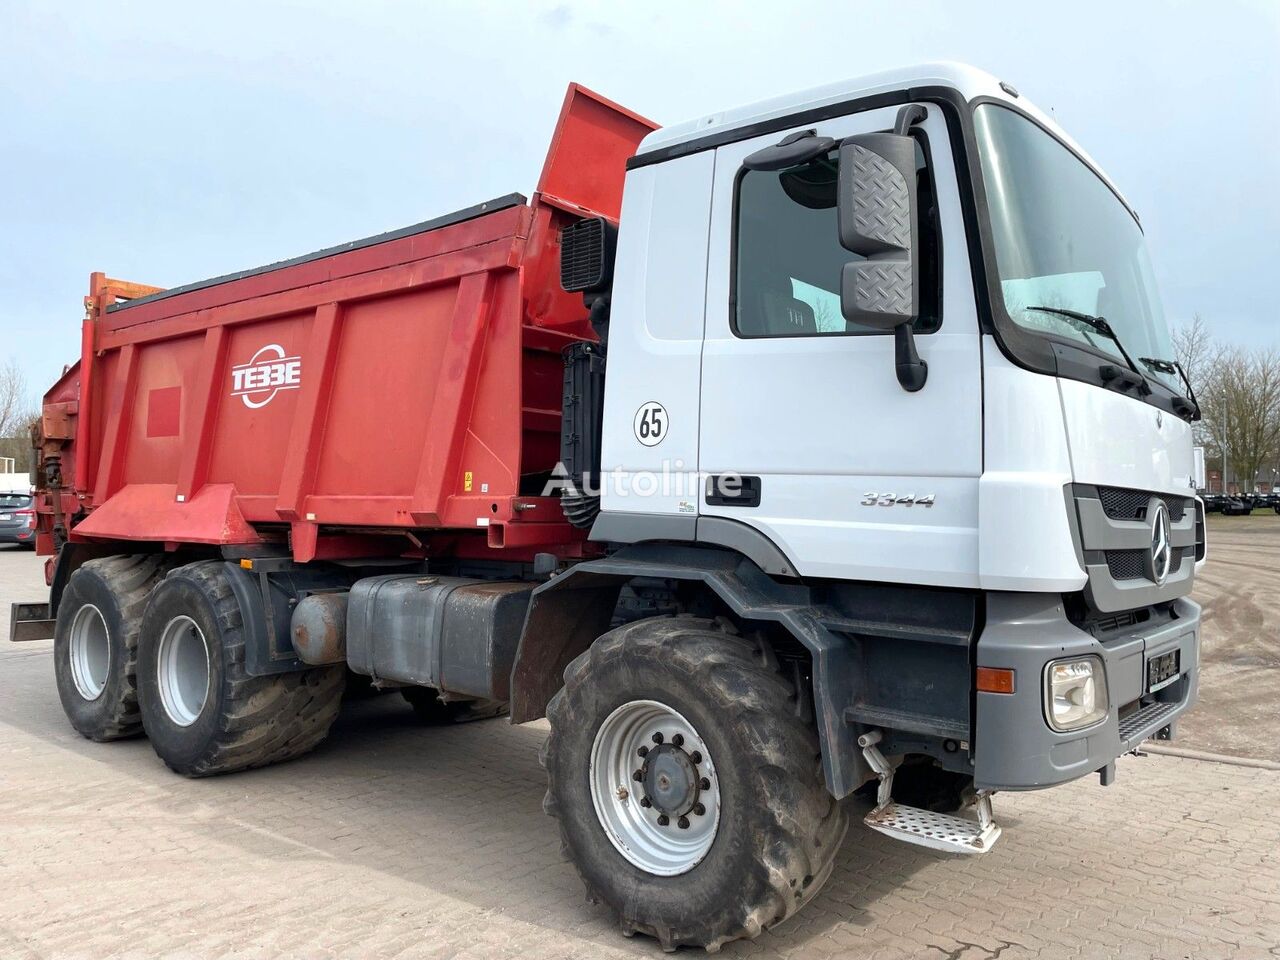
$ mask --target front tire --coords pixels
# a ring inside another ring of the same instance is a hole
[[[559,820],[563,844],[587,887],[588,897],[605,901],[618,914],[623,934],[645,933],[658,939],[665,950],[688,944],[714,951],[732,939],[751,938],[791,915],[815,895],[829,876],[848,824],[843,811],[825,789],[817,734],[791,684],[779,674],[771,656],[714,622],[682,616],[660,616],[634,622],[608,632],[565,669],[565,684],[547,707],[552,730],[541,755],[549,778],[544,809]]]
[[[163,558],[157,555],[112,556],[87,561],[72,574],[58,606],[54,648],[55,678],[62,706],[73,727],[85,738],[100,742],[133,737],[143,732],[138,704],[136,679],[139,630],[146,601],[161,574]]]
[[[142,723],[156,753],[175,772],[195,778],[268,765],[301,756],[322,742],[340,709],[346,666],[338,665],[259,677],[246,673],[243,614],[231,588],[224,561],[203,561],[175,569],[155,589],[144,613],[139,645],[138,681]]]

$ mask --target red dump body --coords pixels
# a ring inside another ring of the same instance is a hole
[[[44,398],[39,545],[52,553],[55,526],[77,541],[120,540],[213,545],[288,543],[295,559],[426,553],[517,558],[537,552],[581,553],[582,533],[565,523],[557,499],[539,496],[559,456],[563,347],[591,335],[581,298],[558,288],[559,229],[583,215],[619,216],[625,160],[654,124],[574,84],[570,87],[533,201],[515,194],[423,224],[258,270],[163,292],[92,276],[80,360]]]

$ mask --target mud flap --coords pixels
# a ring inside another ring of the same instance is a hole
[[[50,604],[46,602],[16,602],[11,604],[10,642],[20,642],[49,639],[54,639],[56,620],[50,616]]]

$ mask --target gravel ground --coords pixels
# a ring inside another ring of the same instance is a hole
[[[1178,745],[1233,755],[1280,761],[1280,517],[1269,510],[1246,517],[1208,517],[1209,558],[1197,581],[1193,598],[1203,605],[1202,669],[1198,705],[1179,723]]]

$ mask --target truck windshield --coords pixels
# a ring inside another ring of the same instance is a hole
[[[1144,375],[1179,393],[1181,387],[1176,373],[1145,362],[1173,360],[1173,350],[1140,226],[1111,189],[1068,149],[1033,122],[1014,111],[989,102],[975,109],[975,124],[1004,305],[1011,319],[1025,329],[1089,347],[1123,362],[1123,352],[1114,340],[1097,334],[1088,324],[1075,322],[1062,310],[1105,318]]]

